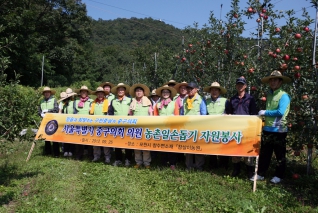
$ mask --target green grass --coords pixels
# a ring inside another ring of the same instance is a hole
[[[187,172],[182,165],[174,172],[166,168],[160,168],[154,165],[151,170],[119,167],[86,161],[77,161],[69,159],[42,156],[42,143],[37,144],[29,162],[24,162],[31,146],[30,142],[6,143],[6,153],[0,156],[0,212],[117,212],[318,212],[317,179],[315,175],[307,176],[301,173],[301,178],[297,180],[287,178],[282,185],[273,185],[266,181],[257,182],[257,193],[252,193],[252,182],[246,180],[244,174],[239,178],[232,178],[227,174],[231,171],[217,170],[213,175],[209,172]],[[295,170],[300,171],[304,166],[294,163],[289,165],[288,171]]]

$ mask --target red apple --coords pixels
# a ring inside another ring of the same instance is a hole
[[[193,48],[191,47],[194,45],[190,44],[188,46],[189,48]]]
[[[302,38],[301,37],[301,34],[297,33],[296,35],[295,33],[295,38],[298,39]]]
[[[263,8],[262,11],[262,13],[266,13],[267,12],[265,8]]]
[[[243,66],[246,64],[243,62],[240,63],[242,67]]]
[[[252,91],[256,91],[258,89],[254,86],[252,86],[251,89]]]
[[[308,100],[308,95],[304,94],[303,96],[302,94],[302,99],[304,100]]]
[[[299,59],[296,57],[295,57],[291,60],[296,61]]]
[[[284,63],[284,64],[281,65],[281,69],[286,70],[288,67],[288,65]]]
[[[290,58],[290,56],[288,55],[284,55],[283,58],[283,60],[288,61]]]
[[[281,31],[280,28],[276,27],[275,30],[276,34],[277,33]]]
[[[277,57],[277,54],[272,54],[272,57],[275,58]]]
[[[181,60],[184,62],[185,60],[186,62],[186,58],[184,56]]]
[[[294,65],[294,70],[300,70],[300,66],[296,65],[295,67]]]
[[[260,22],[262,20],[258,18],[256,21],[256,22]]]
[[[309,32],[310,31],[309,27],[305,26],[307,27],[305,27],[302,29],[306,32]]]
[[[292,124],[290,123],[287,125],[290,129],[292,126]]]
[[[278,53],[282,52],[281,51],[280,48],[277,48],[276,51]]]
[[[295,172],[292,176],[293,180],[294,178],[295,180],[300,178],[300,175],[296,173]]]
[[[247,11],[249,13],[253,13],[253,11],[254,13],[253,8],[249,7]]]
[[[254,68],[251,68],[247,71],[252,74],[253,72],[254,74]]]
[[[235,13],[233,16],[235,17],[233,18],[238,18],[239,17],[238,14]]]
[[[268,20],[268,16],[266,14],[264,17],[265,20]]]
[[[295,50],[298,52],[302,52],[302,48],[300,47],[299,47]]]
[[[267,55],[272,56],[273,54],[273,52],[271,51],[267,53],[269,54]]]
[[[245,60],[246,59],[249,57],[246,55],[243,56]]]
[[[266,97],[261,97],[260,100],[265,102],[266,101]]]
[[[224,53],[227,54],[229,53],[229,50],[224,50]]]
[[[262,13],[260,13],[260,17],[264,17],[264,14]]]
[[[298,79],[302,76],[301,75],[299,72],[296,72],[294,75],[295,78]]]

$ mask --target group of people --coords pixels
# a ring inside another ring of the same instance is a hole
[[[247,82],[243,76],[236,79],[235,87],[237,92],[234,96],[228,99],[224,96],[228,91],[217,82],[213,82],[210,86],[203,87],[203,91],[209,94],[206,99],[199,94],[199,86],[194,82],[178,82],[171,80],[160,87],[151,91],[145,84],[135,84],[131,86],[121,83],[115,85],[109,82],[102,83],[94,92],[83,86],[74,92],[69,88],[60,94],[60,101],[54,98],[55,91],[46,86],[43,91],[43,96],[37,113],[44,118],[46,112],[55,113],[118,116],[180,116],[185,115],[189,116],[196,115],[255,115],[264,116],[265,120],[262,135],[258,172],[254,175],[254,158],[243,157],[246,167],[247,175],[250,180],[263,180],[269,167],[273,152],[276,154],[277,164],[274,177],[270,181],[278,184],[284,177],[286,165],[286,140],[287,132],[286,117],[289,111],[290,101],[289,95],[281,89],[282,84],[291,82],[290,78],[283,76],[280,72],[275,70],[268,76],[261,79],[262,83],[269,84],[269,90],[267,94],[266,109],[258,111],[254,97],[246,92]],[[115,157],[114,166],[124,165],[129,167],[135,159],[135,168],[145,167],[150,169],[151,159],[159,153],[142,150],[123,149],[115,147]],[[160,152],[161,162],[175,170],[178,159],[184,159],[187,169],[193,169],[202,170],[205,163],[205,156],[198,154],[185,154],[166,152]],[[83,159],[84,149],[93,154],[92,162],[100,161],[102,149],[105,157],[105,163],[109,164],[111,160],[111,148],[106,147],[79,145],[64,143],[63,151],[65,157],[75,154],[77,159]],[[228,168],[230,156],[211,155],[209,159],[211,170],[220,167]],[[233,168],[232,176],[238,176],[241,171],[241,157],[232,157]],[[60,152],[59,143],[53,142],[53,156],[59,156]],[[45,154],[52,154],[51,142],[45,141]],[[94,94],[97,98],[93,101],[88,95]]]

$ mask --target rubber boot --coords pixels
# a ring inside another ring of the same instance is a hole
[[[233,171],[231,176],[233,177],[237,177],[240,173],[240,169],[241,169],[240,165],[240,161],[239,163],[233,163]]]

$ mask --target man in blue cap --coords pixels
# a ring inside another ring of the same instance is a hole
[[[188,96],[184,101],[183,104],[183,110],[182,115],[207,115],[207,109],[206,104],[203,98],[198,94],[198,90],[199,88],[197,84],[193,82],[191,82],[186,85]],[[202,172],[203,168],[205,161],[205,157],[204,155],[196,154],[186,154],[186,163],[187,169],[191,170],[189,169],[195,168]],[[192,161],[195,160],[195,162]]]
[[[230,98],[230,100],[227,105],[225,110],[226,114],[241,115],[257,115],[256,103],[254,97],[247,93],[246,94],[245,88],[246,90],[247,84],[246,79],[242,76],[236,79],[236,86],[237,94]],[[240,167],[241,157],[232,157],[233,169],[232,176],[235,177],[239,175],[240,171]],[[245,163],[247,168],[248,178],[252,178],[254,169],[253,162],[254,164],[253,158],[249,157],[251,158],[244,158]]]

